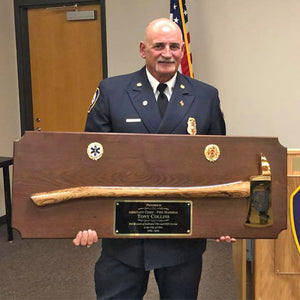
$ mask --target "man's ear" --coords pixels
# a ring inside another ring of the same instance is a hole
[[[141,57],[145,59],[146,57],[145,50],[146,46],[144,42],[142,41],[141,40],[139,47]]]
[[[183,58],[184,54],[185,43],[183,42],[181,49],[182,54],[181,55],[181,60]]]

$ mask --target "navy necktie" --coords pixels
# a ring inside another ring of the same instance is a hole
[[[167,108],[168,103],[168,99],[164,92],[168,84],[160,83],[157,88],[158,91],[160,92],[157,99],[157,102],[159,109],[161,117],[162,119],[164,115]]]

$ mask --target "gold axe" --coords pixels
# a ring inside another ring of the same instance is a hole
[[[268,226],[272,224],[271,201],[271,173],[270,166],[265,156],[261,153],[261,175],[251,176],[249,181],[240,181],[223,184],[204,186],[182,187],[131,187],[109,186],[86,186],[63,189],[46,192],[31,194],[30,199],[38,206],[43,206],[80,198],[99,197],[105,198],[136,197],[176,198],[188,198],[192,199],[199,198],[245,198],[249,197],[249,207],[246,225],[251,226]]]

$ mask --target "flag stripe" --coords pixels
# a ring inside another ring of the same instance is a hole
[[[182,22],[182,27],[184,38],[185,43],[186,51],[187,60],[189,69],[190,77],[193,78],[193,72],[192,68],[191,57],[189,47],[189,40],[187,35],[186,26],[184,15],[183,8],[182,0],[179,0],[180,13]]]
[[[182,34],[182,38],[185,44],[184,48],[183,49],[183,56],[179,70],[182,74],[189,76],[193,78],[192,61],[192,55],[190,45],[190,35],[188,27],[188,15],[185,0],[170,0],[170,19],[177,24],[180,28]]]

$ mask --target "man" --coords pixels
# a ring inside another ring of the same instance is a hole
[[[177,72],[182,58],[184,45],[180,28],[174,23],[167,19],[158,19],[151,22],[146,29],[144,39],[140,44],[140,54],[145,60],[146,67],[134,73],[105,79],[100,84],[92,101],[86,123],[86,131],[169,134],[187,134],[187,121],[191,117],[196,120],[198,134],[225,135],[225,125],[219,102],[218,93],[216,89],[208,85],[185,76]],[[147,289],[149,270],[153,270],[158,286],[161,299],[196,299],[202,268],[202,255],[206,247],[206,239],[104,239],[102,243],[102,254],[95,266],[95,281],[97,297],[101,299],[113,298],[118,299],[142,299]],[[89,246],[98,241],[97,233],[91,230],[79,232],[73,241],[75,245]],[[218,241],[235,241],[228,236],[222,236]],[[166,84],[161,92],[157,90],[161,83]],[[160,101],[163,97],[166,104],[161,106]]]

